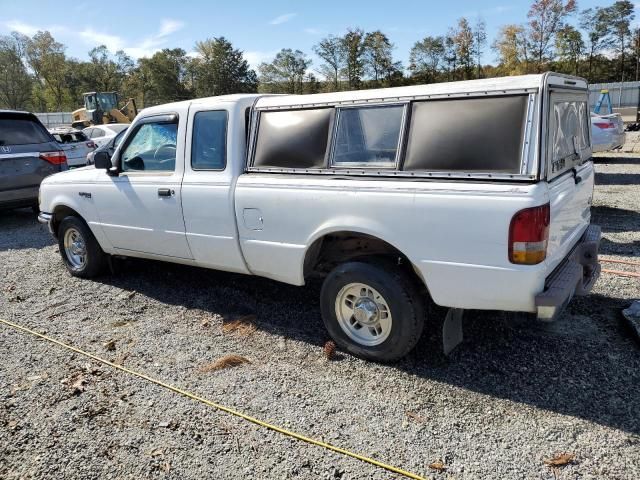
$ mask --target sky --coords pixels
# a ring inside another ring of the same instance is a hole
[[[241,1],[109,0],[105,2],[84,2],[80,0],[64,3],[54,1],[0,0],[0,34],[17,31],[30,36],[40,30],[48,30],[59,41],[66,45],[68,56],[86,60],[88,50],[103,43],[113,52],[121,49],[134,58],[149,56],[160,49],[179,47],[192,54],[196,41],[212,37],[224,36],[237,48],[244,52],[245,57],[255,69],[261,61],[270,61],[281,48],[301,49],[312,59],[311,71],[321,63],[312,50],[313,45],[328,34],[342,35],[348,27],[359,27],[367,31],[381,29],[396,46],[394,54],[407,67],[409,51],[414,43],[428,35],[442,35],[464,15],[473,24],[482,17],[487,24],[488,46],[492,42],[500,26],[511,23],[525,23],[530,0],[417,0],[365,1],[355,0]],[[614,0],[578,0],[579,9],[611,4]],[[482,63],[493,63],[496,57],[487,46]],[[640,3],[636,4],[636,16],[640,18]]]

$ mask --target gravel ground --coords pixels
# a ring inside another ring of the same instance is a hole
[[[317,303],[319,284],[296,288],[261,279],[135,259],[117,264],[115,274],[92,281],[71,278],[63,268],[55,243],[29,210],[0,213],[0,317],[26,325],[101,356],[271,422],[432,478],[569,479],[640,479],[640,349],[622,322],[620,311],[640,296],[639,279],[604,273],[591,296],[574,299],[561,321],[547,327],[497,312],[468,312],[465,317],[465,341],[449,359],[433,358],[427,339],[404,361],[389,367],[342,356],[327,362],[321,349],[326,339]],[[399,478],[384,470],[268,431],[0,324],[0,478],[231,478],[277,478],[380,479]],[[620,154],[598,158],[593,220],[603,226],[602,254],[610,258],[638,260],[640,249],[640,157]],[[206,365],[226,354],[242,355],[252,362],[233,368],[206,372]],[[573,462],[555,471],[543,461],[562,451],[575,455]],[[256,327],[230,331],[222,326],[242,317]],[[428,464],[440,460],[448,467],[444,473],[430,469]],[[634,266],[606,264],[605,268],[639,270]]]

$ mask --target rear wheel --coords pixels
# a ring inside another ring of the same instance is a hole
[[[425,314],[425,301],[413,278],[407,271],[391,262],[381,261],[370,262],[354,261],[337,266],[325,279],[321,293],[321,307],[323,319],[328,332],[340,347],[356,356],[366,359],[383,362],[394,361],[404,356],[416,345],[422,333]]]
[[[91,231],[83,220],[74,216],[68,216],[63,219],[60,224],[58,230],[58,236],[59,248],[62,258],[67,269],[73,276],[84,278],[89,278],[98,275],[103,271],[106,264],[106,256]]]

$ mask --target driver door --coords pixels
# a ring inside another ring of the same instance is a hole
[[[135,252],[160,256],[187,259],[193,258],[186,239],[181,202],[181,186],[184,169],[184,146],[186,115],[182,116],[176,114],[151,116],[140,119],[115,153],[114,164],[119,165],[120,173],[117,177],[107,175],[98,184],[95,193],[95,201],[102,228],[109,241],[118,253],[135,256]]]

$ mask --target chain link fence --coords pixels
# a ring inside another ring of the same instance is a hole
[[[44,125],[45,127],[50,128],[58,127],[63,126],[70,126],[72,122],[72,112],[49,112],[45,113],[34,113]]]

